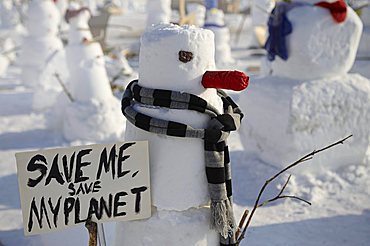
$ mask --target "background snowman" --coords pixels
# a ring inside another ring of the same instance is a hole
[[[317,3],[312,1],[304,3],[278,3],[271,16],[269,22],[270,34],[267,47],[269,54],[269,74],[256,79],[251,87],[248,95],[241,95],[241,105],[249,116],[249,121],[243,126],[241,139],[246,150],[255,152],[263,160],[276,166],[281,167],[308,152],[321,147],[326,143],[352,133],[354,137],[351,143],[317,157],[315,165],[303,165],[293,170],[299,172],[303,169],[318,172],[325,170],[329,165],[332,170],[351,163],[363,163],[369,143],[369,131],[366,123],[369,119],[368,113],[370,105],[370,81],[360,75],[348,73],[354,62],[362,31],[362,24],[355,12],[342,1]]]

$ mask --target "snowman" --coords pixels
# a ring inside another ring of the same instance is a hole
[[[147,15],[146,26],[149,27],[154,24],[164,23],[168,23],[170,22],[171,14],[171,0],[151,0],[146,2],[146,11]]]
[[[354,62],[362,30],[362,24],[355,12],[342,1],[330,2],[311,2],[301,3],[278,3],[269,20],[270,35],[266,45],[269,55],[269,74],[256,78],[248,94],[241,96],[240,103],[249,117],[247,124],[243,126],[241,140],[246,150],[256,152],[263,160],[280,168],[313,150],[318,149],[326,145],[350,134],[355,135],[350,143],[316,157],[314,165],[302,165],[292,170],[297,172],[308,171],[315,173],[323,172],[328,169],[334,170],[348,164],[361,163],[365,156],[370,134],[368,123],[370,119],[370,81],[360,75],[348,73]]]
[[[41,80],[43,75],[44,67],[56,56],[59,51],[63,50],[63,45],[61,41],[57,36],[60,17],[58,10],[52,0],[35,0],[30,2],[27,13],[25,26],[28,32],[28,34],[23,40],[21,51],[20,62],[22,70],[21,78],[25,86],[36,88],[41,85]],[[52,83],[50,79],[49,81],[45,81],[45,83]],[[54,86],[58,86],[56,82]]]
[[[35,0],[30,3],[28,8],[25,25],[28,32],[27,36],[23,40],[21,48],[20,62],[22,71],[21,77],[24,85],[34,89],[33,102],[33,110],[42,111],[49,109],[55,102],[57,97],[62,89],[53,74],[57,72],[65,74],[67,71],[65,63],[65,57],[64,48],[62,43],[58,36],[58,31],[60,20],[60,14],[53,1],[49,0]]]
[[[211,30],[215,36],[215,56],[217,67],[220,68],[235,63],[235,60],[231,57],[230,38],[230,32],[227,26],[225,26],[224,19],[224,15],[223,11],[215,8],[211,8],[213,9],[208,10],[206,15],[206,19],[205,23],[204,28]]]
[[[67,140],[104,141],[115,140],[121,137],[124,129],[124,122],[120,119],[119,102],[113,95],[105,68],[105,62],[103,53],[100,44],[92,39],[92,35],[89,29],[88,21],[91,16],[88,8],[79,6],[78,4],[72,4],[66,13],[66,19],[70,26],[68,44],[66,50],[67,62],[70,76],[69,77],[67,87],[70,91],[69,101],[60,102],[57,106],[63,112],[62,117],[58,117],[62,122],[64,136]]]
[[[180,26],[169,24],[160,24],[146,31],[142,36],[139,63],[139,80],[129,83],[122,100],[122,111],[128,120],[125,135],[125,140],[149,140],[149,146],[152,192],[152,218],[142,221],[121,222],[117,225],[115,245],[218,245],[220,240],[226,245],[235,243],[233,233],[235,226],[232,212],[229,161],[227,147],[221,136],[226,137],[228,133],[216,130],[221,128],[226,131],[237,130],[242,115],[235,104],[229,105],[231,99],[214,88],[224,87],[219,82],[229,81],[229,88],[240,90],[246,87],[249,78],[237,71],[215,72],[215,68],[214,55],[214,36],[211,31],[190,26]],[[223,123],[217,120],[225,117],[233,127],[222,128]],[[227,113],[223,114],[225,106]],[[220,171],[220,176],[214,172]]]

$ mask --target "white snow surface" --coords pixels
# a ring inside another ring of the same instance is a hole
[[[370,161],[368,155],[363,162],[350,164],[316,173],[309,170],[302,172],[295,172],[284,194],[300,196],[312,202],[312,207],[290,200],[281,200],[257,210],[246,238],[240,245],[309,246],[323,245],[328,246],[368,246],[370,239]],[[61,232],[51,233],[40,236],[24,237],[20,206],[14,152],[92,143],[80,139],[73,142],[66,141],[62,134],[48,129],[45,113],[32,111],[33,90],[22,85],[20,77],[21,71],[19,67],[11,65],[0,82],[0,186],[0,244],[7,246],[44,246],[87,245],[88,235],[83,225],[76,226]],[[246,208],[251,209],[260,188],[267,179],[279,171],[278,167],[267,161],[262,161],[258,155],[251,153],[252,149],[244,149],[237,133],[230,136],[229,142],[233,175],[234,209],[237,221]],[[183,238],[203,240],[198,233],[184,233],[189,231],[196,221],[201,222],[200,218],[206,218],[206,214],[197,217],[179,216],[171,216],[177,212],[162,211],[159,216],[157,211],[146,228],[155,232],[160,220],[160,230],[177,233]],[[274,77],[274,87],[264,88],[269,97],[275,100],[275,104],[285,101],[284,97],[288,92],[284,83],[279,87],[279,81],[286,81],[287,84],[298,85],[295,81]],[[249,56],[250,52],[244,50],[249,32],[244,32],[239,43],[243,49],[233,49],[233,56],[241,60],[248,66],[258,64],[255,58]],[[352,90],[362,96],[362,92],[367,90],[364,85],[359,86],[359,82],[352,81],[350,86],[340,89],[339,94],[344,97],[336,99],[355,102],[355,95],[352,96]],[[267,199],[276,195],[288,174],[270,184],[262,198]],[[104,223],[107,240],[107,245],[114,245],[115,223]],[[230,94],[237,101],[244,94],[252,96],[255,78],[251,77],[250,87],[242,94]],[[353,70],[362,70],[369,77],[369,61],[362,60]],[[280,117],[273,104],[257,115],[270,114]],[[317,166],[320,154],[302,165]],[[274,151],[290,139],[282,139],[268,151]],[[313,100],[308,98],[309,94],[318,95],[325,89],[319,86],[317,91],[306,94],[305,100]],[[254,117],[248,112],[243,120],[243,125],[248,124]],[[243,107],[245,112],[254,104],[264,103],[262,98]],[[354,136],[351,140],[333,150],[342,148],[357,141]],[[139,240],[143,234],[138,233],[129,236]],[[344,93],[351,93],[352,99],[345,98]],[[181,232],[176,231],[175,225],[181,227]],[[118,245],[126,245],[118,238]],[[369,113],[364,111],[364,116],[367,120]],[[323,140],[325,145],[331,142],[328,140]],[[253,137],[249,137],[248,141],[254,141]],[[300,156],[293,156],[294,161]],[[263,118],[259,123],[264,124]],[[248,19],[246,25],[251,24]],[[304,110],[310,115],[309,110]],[[301,87],[299,91],[305,91]],[[133,67],[137,72],[137,67]]]
[[[361,20],[353,10],[349,7],[347,9],[347,17],[345,21],[339,24],[334,21],[328,10],[320,7],[305,6],[303,7],[298,7],[288,12],[287,17],[291,21],[293,28],[293,32],[286,37],[289,59],[285,61],[278,57],[271,63],[272,74],[278,76],[296,79],[316,79],[325,76],[345,75],[352,68],[356,55],[357,49],[359,44],[363,26]]]

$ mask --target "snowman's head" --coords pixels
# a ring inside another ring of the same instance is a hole
[[[201,83],[203,74],[208,70],[215,70],[214,49],[214,35],[211,31],[191,26],[181,26],[170,24],[161,24],[152,27],[145,32],[141,38],[141,42],[139,64],[139,83],[143,86],[153,88],[173,90],[194,93],[202,93],[205,89]]]
[[[81,27],[85,27],[88,23],[88,22],[91,17],[91,13],[88,7],[81,7],[79,4],[75,3],[71,3],[67,10],[65,14],[65,18],[66,22],[70,24],[72,26]]]

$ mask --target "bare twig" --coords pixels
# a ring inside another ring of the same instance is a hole
[[[264,184],[261,188],[258,195],[253,208],[249,216],[246,224],[243,229],[241,234],[237,239],[237,244],[240,244],[241,240],[243,240],[245,236],[245,234],[258,207],[264,206],[268,203],[279,199],[288,198],[296,199],[304,202],[310,205],[312,204],[301,198],[294,196],[282,196],[282,194],[288,184],[290,180],[290,175],[286,182],[277,196],[271,199],[261,203],[260,202],[262,195],[269,183],[270,183],[279,176],[288,170],[294,167],[303,162],[310,160],[314,157],[315,154],[322,152],[337,145],[342,144],[348,139],[353,136],[351,135],[348,136],[340,140],[321,149],[312,151],[312,152],[302,157],[296,161],[286,167],[277,173],[267,180],[266,180]]]
[[[259,204],[258,207],[261,207],[267,204],[280,199],[285,199],[287,198],[299,200],[304,202],[308,204],[309,205],[311,205],[311,203],[304,199],[296,196],[286,195],[283,196],[282,194],[287,186],[290,180],[291,176],[292,175],[290,175],[280,191],[278,195],[271,199],[265,201]]]
[[[61,79],[58,73],[55,73],[54,75],[61,86],[63,90],[71,102],[74,102],[75,101],[68,89],[67,89],[65,85]]]

